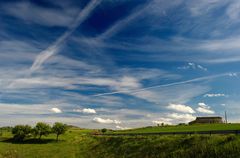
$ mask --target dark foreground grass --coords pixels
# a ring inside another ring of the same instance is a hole
[[[10,141],[11,135],[8,133],[4,133],[2,137],[0,137],[0,158],[194,158],[215,158],[233,158],[240,157],[240,136],[236,135],[194,135],[190,136],[188,135],[166,136],[123,136],[125,137],[117,136],[92,136],[89,134],[92,130],[86,130],[72,129],[63,136],[61,137],[59,143],[54,140],[55,136],[51,135],[41,141],[30,139],[21,144]]]
[[[193,136],[165,136],[131,137],[119,137],[99,138],[99,144],[92,148],[92,152],[97,153],[97,157],[103,158],[106,157],[112,157],[141,158],[169,158],[203,158],[235,158],[240,156],[240,137],[234,135],[222,136],[202,136],[197,135]]]

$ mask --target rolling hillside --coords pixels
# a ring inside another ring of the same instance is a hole
[[[116,134],[131,133],[149,133],[166,132],[189,132],[206,131],[224,130],[240,130],[240,124],[197,124],[195,125],[186,125],[168,126],[158,126],[160,127],[155,126],[149,127],[139,128],[127,130],[118,131],[112,132]]]
[[[59,142],[55,142],[55,135],[50,135],[44,138],[40,141],[32,139],[28,139],[22,143],[15,143],[11,141],[12,134],[8,131],[3,131],[3,133],[0,137],[0,158],[56,158],[124,158],[140,158],[138,157],[147,158],[165,158],[169,157],[176,158],[187,158],[196,157],[196,153],[198,153],[197,157],[201,158],[210,157],[235,157],[240,154],[240,136],[236,135],[197,135],[155,136],[127,136],[123,137],[119,135],[113,136],[101,135],[97,136],[91,134],[99,132],[97,130],[83,129],[73,127],[67,133],[61,136]],[[115,131],[115,133],[140,132],[152,132],[171,131],[194,130],[205,130],[210,129],[210,126],[204,125],[198,125],[196,126],[182,126],[160,127],[149,127],[123,131]],[[225,129],[239,129],[238,124],[233,124],[225,126],[216,124],[213,127],[220,130]]]

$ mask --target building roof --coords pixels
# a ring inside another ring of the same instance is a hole
[[[198,117],[195,119],[222,119],[222,117],[216,116],[214,117]]]

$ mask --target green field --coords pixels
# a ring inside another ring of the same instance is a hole
[[[135,129],[125,130],[113,132],[114,133],[118,134],[125,133],[149,133],[166,132],[189,132],[206,131],[223,130],[240,130],[240,124],[197,124],[195,125],[186,125],[168,126],[163,126],[155,127],[157,126],[149,127],[139,128]]]
[[[175,158],[181,158],[204,157],[202,158],[211,157],[238,157],[240,154],[240,135],[197,135],[157,136],[96,136],[92,135],[92,133],[96,133],[96,130],[92,130],[75,128],[70,128],[65,135],[60,136],[60,142],[55,142],[55,135],[49,135],[48,137],[44,137],[42,141],[39,141],[31,139],[26,140],[24,143],[18,144],[11,141],[12,134],[4,130],[2,136],[0,134],[0,158],[116,158],[166,158],[170,157]],[[152,132],[171,131],[194,130],[211,129],[209,125],[196,125],[192,126],[182,126],[160,127],[152,127],[123,131],[120,132]],[[230,129],[239,129],[238,124],[220,125],[216,125],[211,126],[215,129],[223,130]]]

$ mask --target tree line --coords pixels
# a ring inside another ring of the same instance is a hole
[[[16,126],[12,128],[13,139],[16,141],[24,141],[25,137],[26,138],[34,137],[36,139],[37,137],[40,141],[42,137],[43,136],[47,136],[51,133],[52,133],[56,134],[56,140],[58,141],[60,135],[64,134],[67,130],[68,125],[58,122],[54,123],[54,124],[52,127],[48,124],[43,122],[39,122],[33,127],[32,127],[28,125],[16,125]]]

